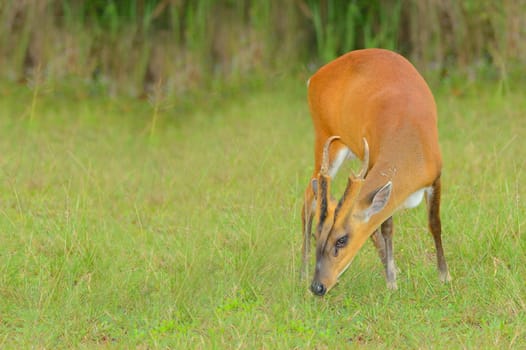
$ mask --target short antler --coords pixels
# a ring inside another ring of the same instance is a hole
[[[368,143],[365,137],[363,138],[364,146],[364,154],[362,163],[362,167],[360,171],[356,177],[355,175],[355,178],[360,179],[365,179],[365,177],[367,173],[369,165],[369,148]]]

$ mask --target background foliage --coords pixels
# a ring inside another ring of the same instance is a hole
[[[286,1],[218,0],[7,0],[0,3],[0,74],[13,80],[41,79],[54,82],[75,77],[104,88],[109,92],[144,96],[158,90],[176,96],[220,82],[238,82],[250,77],[260,77],[292,71],[308,71],[349,50],[366,47],[383,47],[399,51],[410,58],[430,79],[449,77],[451,70],[473,79],[481,72],[503,81],[513,72],[526,63],[526,40],[521,40],[526,33],[526,0],[443,0],[292,0]]]

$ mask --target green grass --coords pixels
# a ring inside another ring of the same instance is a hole
[[[453,280],[448,286],[439,283],[435,266],[433,242],[427,231],[423,207],[396,215],[395,258],[400,269],[397,292],[386,290],[381,264],[371,243],[363,248],[337,287],[324,299],[313,297],[298,279],[301,240],[300,217],[302,194],[312,169],[312,130],[306,104],[303,81],[293,80],[248,93],[203,98],[198,109],[181,106],[150,106],[146,103],[122,99],[108,99],[43,89],[37,96],[23,86],[3,86],[0,91],[0,348],[183,348],[267,349],[284,348],[329,349],[366,346],[372,348],[521,348],[526,346],[526,253],[525,216],[526,104],[522,90],[498,96],[493,85],[469,89],[456,98],[447,88],[437,94],[444,165],[442,212],[445,250]],[[156,130],[150,129],[155,112]]]

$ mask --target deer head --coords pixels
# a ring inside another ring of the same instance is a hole
[[[364,137],[364,155],[361,170],[357,175],[351,174],[342,198],[338,201],[332,199],[330,189],[331,179],[328,173],[329,163],[329,150],[331,142],[341,137],[332,135],[326,142],[324,146],[321,167],[317,179],[313,179],[312,184],[317,206],[316,211],[317,224],[316,233],[316,262],[315,273],[311,287],[312,293],[322,296],[336,284],[338,278],[350,264],[357,252],[374,229],[368,225],[369,218],[383,209],[390,197],[392,186],[390,181],[364,198],[360,193],[366,177],[369,165],[369,146]]]

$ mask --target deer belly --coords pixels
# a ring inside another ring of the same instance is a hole
[[[419,190],[418,190],[412,194],[407,197],[402,206],[402,208],[407,209],[413,208],[417,206],[421,203],[424,193],[425,192],[430,190],[431,189],[427,187]]]

